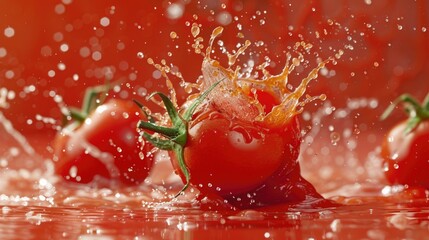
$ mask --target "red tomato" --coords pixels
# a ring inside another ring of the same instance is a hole
[[[152,145],[139,141],[139,134],[136,128],[138,122],[141,118],[140,114],[140,110],[134,103],[121,100],[112,99],[107,102],[97,107],[83,123],[77,126],[73,123],[63,129],[57,136],[54,143],[55,155],[54,160],[56,173],[60,175],[68,181],[80,183],[89,183],[94,181],[98,183],[103,183],[102,179],[117,180],[121,183],[128,185],[134,185],[142,183],[148,175],[150,169],[153,161],[153,155],[149,154],[152,147]]]
[[[253,208],[285,203],[319,202],[313,200],[323,200],[322,196],[318,194],[312,185],[301,177],[299,165],[297,160],[299,153],[301,141],[301,132],[293,106],[298,106],[300,94],[279,87],[279,83],[274,81],[282,79],[277,75],[265,82],[257,83],[243,79],[239,80],[241,87],[237,87],[229,77],[233,75],[230,71],[219,66],[218,62],[206,60],[203,64],[203,69],[205,84],[209,86],[199,97],[184,105],[183,113],[180,117],[174,106],[167,96],[158,93],[164,103],[172,124],[166,127],[158,126],[151,122],[140,122],[139,126],[143,129],[158,132],[162,137],[151,135],[146,132],[143,136],[157,146],[167,150],[173,150],[172,163],[177,173],[181,176],[186,188],[189,183],[195,186],[204,194],[221,196],[232,205],[239,208]],[[194,110],[209,93],[211,97],[194,115]],[[286,95],[282,97],[275,92],[281,92]],[[262,115],[264,118],[254,119]]]
[[[410,186],[417,186],[424,187],[429,189],[429,177],[428,179],[429,163],[428,159],[429,153],[429,98],[428,96],[422,105],[418,103],[411,97],[407,95],[402,95],[386,112],[385,117],[389,114],[395,105],[400,102],[408,103],[410,116],[408,120],[399,123],[392,128],[386,135],[382,144],[381,155],[384,161],[384,169],[387,180],[393,184],[402,184]]]
[[[263,127],[257,124],[229,118],[211,106],[196,114],[195,118],[189,123],[188,140],[184,150],[184,159],[190,174],[190,183],[198,188],[203,194],[220,196],[227,200],[230,205],[243,209],[268,206],[278,204],[307,202],[316,208],[320,204],[327,203],[309,182],[302,178],[297,160],[301,142],[301,136],[299,123],[296,117],[292,118],[283,128],[273,129]],[[176,157],[172,155],[172,162],[177,172],[181,177],[185,183],[187,178],[182,173]]]
[[[229,118],[211,106],[189,123],[188,140],[184,150],[184,156],[185,162],[191,174],[191,183],[203,191],[215,192],[224,197],[244,193],[259,186],[280,169],[296,169],[301,139],[298,121],[294,118],[285,128],[273,130],[255,125],[251,123]],[[172,162],[180,173],[177,161]]]
[[[384,170],[388,181],[393,184],[406,184],[410,186],[421,186],[429,188],[429,176],[428,178],[429,164],[428,158],[429,154],[429,121],[425,121],[421,123],[411,132],[407,134],[404,132],[407,125],[407,121],[403,121],[390,130],[386,136],[382,145],[382,151],[381,153],[384,160]]]

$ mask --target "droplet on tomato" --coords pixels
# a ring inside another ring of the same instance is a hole
[[[399,164],[395,163],[393,166],[394,169],[399,169]]]
[[[77,166],[72,166],[71,168],[70,166],[69,172],[69,176],[72,178],[76,178],[78,171],[78,170]]]

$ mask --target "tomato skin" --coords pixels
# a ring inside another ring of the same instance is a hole
[[[200,191],[214,193],[223,197],[229,197],[248,192],[256,188],[265,182],[276,173],[283,169],[288,172],[299,166],[297,160],[301,138],[299,124],[296,118],[292,119],[286,127],[282,129],[271,130],[255,124],[229,118],[224,114],[211,107],[202,113],[198,113],[189,126],[188,141],[184,150],[184,159],[191,175],[191,184],[197,186]],[[180,172],[176,158],[173,157],[173,164],[177,172]]]
[[[65,180],[80,183],[89,183],[95,181],[100,177],[111,180],[119,180],[120,184],[131,185],[136,185],[142,183],[148,175],[153,162],[153,156],[145,154],[151,151],[152,145],[139,142],[139,134],[136,129],[137,124],[140,119],[139,108],[132,102],[113,99],[97,107],[91,115],[79,126],[70,132],[70,126],[63,129],[57,135],[54,141],[54,161],[56,173],[62,176]]]
[[[387,134],[382,144],[381,156],[382,156],[384,163],[384,168],[386,179],[392,184],[402,184],[410,186],[419,186],[429,189],[429,179],[428,175],[429,167],[429,121],[425,120],[418,124],[416,128],[409,133],[405,135],[405,129],[408,121],[401,122],[392,128]]]

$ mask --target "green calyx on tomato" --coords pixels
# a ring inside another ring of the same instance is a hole
[[[157,95],[161,98],[172,124],[172,127],[165,127],[157,125],[153,120],[153,119],[148,113],[144,111],[148,118],[148,121],[141,120],[138,124],[138,128],[154,132],[162,135],[159,137],[144,131],[142,136],[152,144],[160,149],[165,150],[173,151],[176,156],[177,157],[180,169],[185,177],[186,182],[182,189],[173,197],[178,196],[189,187],[191,176],[184,159],[184,148],[187,142],[188,130],[188,124],[197,108],[214,88],[222,81],[222,80],[215,83],[197,97],[194,101],[184,112],[182,116],[179,114],[171,100],[164,94],[160,92],[154,92],[148,97],[151,98]],[[135,103],[143,110],[143,105],[135,100]]]
[[[70,120],[73,120],[79,123],[79,124],[85,121],[92,112],[100,105],[104,102],[107,93],[111,88],[112,84],[107,80],[105,84],[92,87],[86,89],[81,109],[72,107],[68,109],[68,112],[64,114],[63,125],[67,125]]]
[[[405,109],[409,118],[407,122],[407,125],[405,129],[405,135],[411,132],[423,121],[429,119],[429,92],[423,101],[424,102],[420,103],[410,95],[406,94],[401,95],[387,108],[381,116],[382,121],[387,118],[399,103],[406,103]]]

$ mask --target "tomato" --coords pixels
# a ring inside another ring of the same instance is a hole
[[[298,159],[302,137],[297,116],[300,103],[299,98],[304,94],[306,85],[311,79],[316,77],[316,73],[325,63],[320,63],[295,91],[291,91],[283,84],[289,65],[280,75],[270,76],[263,80],[244,79],[238,78],[234,71],[222,67],[218,61],[212,60],[208,54],[203,62],[203,91],[197,99],[191,99],[181,107],[182,116],[168,97],[161,93],[156,93],[161,97],[170,118],[170,125],[160,126],[152,122],[140,122],[139,127],[144,130],[157,132],[160,136],[146,132],[142,135],[157,147],[167,150],[172,150],[172,164],[185,184],[183,191],[191,184],[200,190],[202,194],[217,195],[223,198],[234,207],[243,208],[251,208],[268,206],[276,204],[311,202],[315,207],[323,198],[308,181],[301,177]],[[217,28],[212,32],[219,33],[223,29]]]
[[[296,203],[311,199],[324,200],[311,184],[301,177],[298,159],[301,137],[299,123],[296,117],[292,118],[283,128],[275,129],[266,128],[256,124],[230,118],[212,106],[208,106],[195,114],[189,124],[188,139],[184,149],[184,157],[185,163],[190,173],[190,183],[195,186],[205,195],[215,194],[224,198],[233,206],[241,208],[253,208],[285,203]],[[176,157],[172,154],[172,164],[185,183],[186,179],[182,173]]]
[[[389,131],[384,140],[381,153],[385,163],[385,173],[389,182],[395,184],[406,184],[412,186],[423,186],[429,189],[429,179],[427,173],[429,169],[429,163],[427,158],[429,155],[429,122],[427,121],[421,123],[410,133],[404,134],[407,125],[407,121],[403,121]]]
[[[188,140],[185,146],[184,155],[185,162],[191,173],[191,183],[205,191],[212,191],[224,197],[249,191],[259,186],[281,168],[294,169],[297,164],[296,160],[298,156],[301,137],[298,122],[293,118],[290,124],[283,129],[273,131],[247,122],[230,119],[226,116],[212,107],[205,108],[202,114],[189,123]],[[177,161],[172,161],[179,173]]]
[[[419,186],[429,189],[429,179],[427,174],[429,170],[429,160],[428,162],[429,150],[429,97],[427,97],[422,106],[411,97],[407,95],[402,95],[392,106],[400,102],[408,103],[410,117],[407,121],[403,121],[394,126],[386,135],[382,144],[381,155],[384,161],[384,169],[387,180],[393,184],[401,184],[411,186]],[[390,113],[393,108],[391,106],[386,112],[386,116]]]
[[[140,109],[132,102],[116,99],[112,99],[99,106],[86,118],[83,123],[75,122],[62,129],[55,138],[54,145],[54,154],[55,172],[68,181],[82,183],[87,183],[96,182],[103,185],[103,180],[116,181],[126,185],[134,185],[142,183],[148,175],[150,169],[153,161],[153,156],[150,151],[153,147],[151,145],[139,140],[139,134],[136,128],[138,122],[141,118],[140,113]]]

